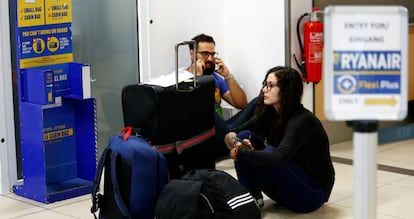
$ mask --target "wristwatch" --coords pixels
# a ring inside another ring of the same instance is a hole
[[[234,77],[231,73],[229,76],[225,77],[225,81],[230,81],[228,80],[234,79]]]

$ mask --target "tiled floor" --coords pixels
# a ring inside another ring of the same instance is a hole
[[[352,159],[352,141],[332,145],[331,150],[333,156],[341,159],[334,163],[336,171],[336,182],[329,202],[324,206],[315,212],[308,214],[296,214],[275,206],[271,200],[266,199],[262,213],[264,219],[277,219],[288,218],[297,219],[301,218],[312,219],[348,219],[353,218],[353,167],[342,160]],[[83,219],[91,219],[94,217],[89,212],[91,204],[90,196],[88,195],[50,204],[43,204],[11,194],[0,195],[0,219],[72,219],[76,218]],[[414,178],[409,170],[406,174],[380,170],[377,173],[377,219],[410,219],[414,218]],[[377,159],[379,164],[386,166],[399,167],[390,171],[402,169],[414,170],[414,140],[408,140],[379,146]],[[217,163],[217,168],[227,171],[234,176],[234,170],[232,160],[225,160]]]

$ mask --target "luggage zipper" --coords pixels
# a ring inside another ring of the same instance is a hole
[[[203,197],[206,201],[208,205],[209,206],[212,213],[214,214],[215,212],[213,207],[208,198],[202,193],[200,193],[201,197]]]

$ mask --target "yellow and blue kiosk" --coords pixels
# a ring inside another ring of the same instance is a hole
[[[15,5],[16,15],[16,46],[18,78],[18,89],[22,163],[23,180],[21,184],[14,186],[13,190],[17,195],[45,203],[49,203],[90,193],[96,169],[97,157],[97,137],[96,100],[91,96],[90,75],[90,66],[86,64],[73,62],[72,47],[71,18],[71,0],[38,0],[34,1],[18,0]]]

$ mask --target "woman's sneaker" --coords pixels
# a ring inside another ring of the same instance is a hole
[[[255,198],[256,203],[259,208],[262,209],[264,205],[264,202],[263,197],[259,197]]]

